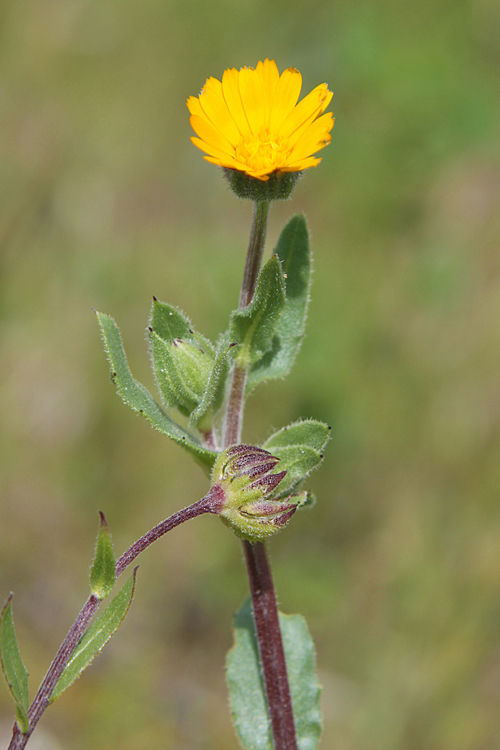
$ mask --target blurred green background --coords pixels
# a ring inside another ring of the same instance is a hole
[[[334,427],[324,466],[309,482],[320,499],[313,511],[304,512],[270,545],[281,609],[305,614],[317,644],[325,717],[324,750],[492,750],[500,746],[500,150],[499,146],[500,6],[495,0],[353,1],[243,0],[4,0],[1,5],[0,82],[0,410],[0,599],[13,589],[18,636],[34,690],[85,597],[99,509],[106,513],[118,553],[151,526],[206,492],[206,478],[179,449],[126,408],[114,393],[91,307],[112,314],[120,324],[133,373],[154,390],[144,332],[152,295],[181,307],[205,334],[216,337],[236,304],[252,207],[231,196],[220,174],[190,143],[186,96],[199,92],[207,76],[273,56],[281,69],[295,65],[304,75],[304,93],[325,80],[333,90],[336,125],[321,165],[300,182],[291,201],[272,208],[268,247],[272,247],[286,218],[304,210],[311,227],[316,269],[307,338],[290,379],[259,388],[248,404],[244,439],[260,442],[274,429],[303,416],[322,418]],[[229,750],[235,747],[224,686],[223,661],[231,642],[231,618],[248,593],[239,541],[214,518],[204,517],[179,528],[141,557],[136,600],[122,630],[83,678],[45,714],[38,734],[46,750]],[[6,688],[0,688],[0,734],[9,735],[13,712]]]

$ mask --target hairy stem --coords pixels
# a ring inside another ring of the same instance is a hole
[[[252,598],[254,619],[261,663],[267,697],[275,750],[297,750],[297,745],[294,718],[278,615],[277,605],[272,576],[264,543],[251,544],[247,541],[243,542]]]
[[[252,544],[244,540],[243,544],[251,592],[256,633],[275,750],[297,750],[296,732],[285,658],[279,622],[276,598],[271,571],[263,543]],[[240,297],[239,308],[247,306],[252,300],[263,255],[269,208],[269,203],[255,203],[254,208],[251,233]],[[246,369],[234,366],[231,387],[226,409],[224,432],[224,447],[241,442],[245,384],[247,375]]]
[[[102,601],[95,596],[91,595],[83,607],[60,647],[41,684],[28,713],[29,723],[29,732],[22,735],[16,722],[14,726],[12,737],[8,750],[21,750],[25,747],[37,724],[49,704],[52,693],[69,660],[74,649],[87,628]],[[216,486],[201,500],[179,511],[150,530],[132,545],[116,562],[115,570],[117,579],[137,557],[142,552],[167,532],[184,522],[190,519],[205,513],[217,513],[223,500],[220,489]]]

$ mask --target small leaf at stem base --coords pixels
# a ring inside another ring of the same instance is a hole
[[[235,618],[235,642],[227,657],[226,674],[229,691],[231,713],[239,740],[244,750],[273,750],[273,742],[258,654],[258,649],[251,603],[248,598]],[[296,727],[298,750],[317,750],[322,727],[320,705],[320,688],[315,669],[315,649],[304,618],[299,615],[279,615]]]

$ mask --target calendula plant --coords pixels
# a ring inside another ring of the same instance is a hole
[[[322,83],[298,103],[302,81],[300,73],[292,67],[280,74],[274,61],[266,59],[254,68],[227,69],[220,80],[209,78],[199,96],[188,98],[194,144],[204,152],[206,160],[220,166],[236,196],[254,201],[253,219],[238,307],[231,313],[228,326],[215,343],[208,340],[182,311],[154,297],[148,329],[153,372],[161,399],[159,404],[130,371],[117,325],[109,315],[96,312],[116,389],[124,402],[189,453],[210,479],[206,496],[149,530],[116,560],[106,521],[102,512],[90,580],[90,595],[55,657],[31,704],[28,695],[28,676],[17,645],[12,616],[12,594],[3,608],[0,629],[0,649],[3,671],[17,708],[10,750],[24,749],[45,709],[71,685],[115,633],[129,610],[136,583],[136,570],[98,618],[91,622],[102,601],[110,595],[118,578],[148,546],[179,524],[207,512],[216,515],[242,539],[252,596],[235,617],[234,645],[228,656],[226,670],[232,717],[241,746],[247,750],[315,750],[321,732],[320,689],[316,676],[314,647],[303,617],[279,614],[265,544],[267,539],[285,528],[298,509],[312,503],[311,495],[302,487],[304,479],[321,463],[330,427],[312,419],[300,420],[275,432],[260,446],[241,442],[245,398],[261,383],[288,375],[302,342],[309,298],[311,259],[305,217],[295,215],[283,229],[272,257],[262,266],[270,202],[288,198],[301,174],[321,161],[313,155],[328,144],[334,121],[331,113],[325,113],[333,95]]]

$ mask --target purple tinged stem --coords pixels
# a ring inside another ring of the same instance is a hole
[[[75,647],[87,628],[102,601],[92,594],[85,604],[61,645],[42,682],[28,713],[30,727],[28,733],[22,735],[16,722],[13,729],[12,738],[7,750],[23,750],[42,715],[49,704],[52,693],[70,658]],[[159,538],[172,529],[190,519],[205,513],[218,513],[224,500],[221,488],[215,485],[204,498],[190,506],[179,511],[153,528],[133,544],[116,562],[116,577],[117,579],[137,557],[142,552]]]

